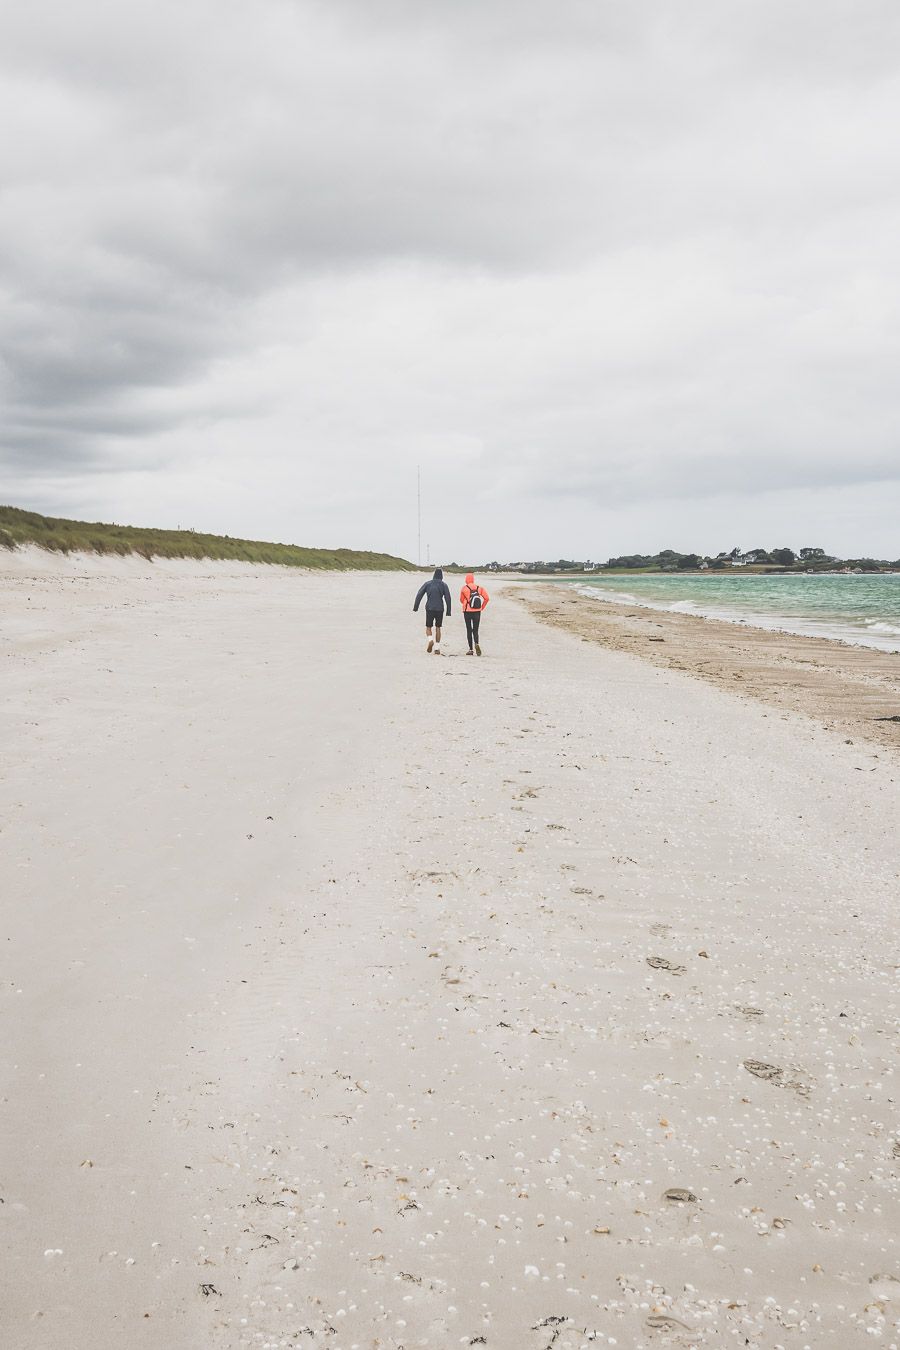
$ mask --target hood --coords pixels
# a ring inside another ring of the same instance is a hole
[[[466,585],[470,587],[474,587],[474,574],[466,574],[465,581]]]
[[[443,579],[443,572],[441,568],[436,568],[433,574],[433,580],[437,580],[439,581]]]

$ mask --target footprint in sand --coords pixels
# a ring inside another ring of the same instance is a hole
[[[747,1019],[752,1020],[765,1016],[764,1010],[751,1005],[734,1005],[735,1011]]]
[[[869,1284],[872,1294],[880,1301],[888,1301],[893,1302],[900,1301],[900,1278],[891,1274],[875,1274],[869,1278]]]
[[[649,1332],[659,1331],[671,1333],[683,1332],[687,1331],[692,1334],[696,1334],[688,1324],[668,1314],[651,1314],[646,1320],[645,1326]]]
[[[796,1091],[801,1095],[808,1095],[813,1081],[802,1069],[796,1068],[788,1069],[765,1062],[752,1059],[743,1062],[743,1067],[751,1074],[776,1086]]]
[[[778,1081],[783,1075],[783,1071],[780,1067],[761,1061],[751,1059],[743,1062],[743,1067],[750,1073],[759,1078],[770,1081]]]
[[[666,971],[675,975],[681,975],[686,973],[686,967],[669,961],[665,958],[658,956],[646,957],[646,962],[651,968]]]

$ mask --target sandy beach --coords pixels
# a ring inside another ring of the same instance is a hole
[[[682,670],[742,697],[758,700],[783,711],[800,712],[830,729],[900,751],[900,653],[883,651],[824,638],[769,631],[746,624],[607,601],[588,600],[569,588],[538,583],[516,588],[514,597],[544,621],[611,650],[629,653],[667,669]]]
[[[808,696],[761,694],[750,677],[735,681],[707,623],[679,629],[679,646],[597,639],[595,601],[577,601],[564,623],[542,592],[492,579],[480,659],[465,657],[461,617],[454,611],[443,657],[427,657],[410,574],[310,575],[279,568],[52,556],[0,553],[0,890],[3,912],[0,1162],[0,1344],[16,1350],[237,1350],[290,1346],[369,1350],[485,1345],[494,1350],[724,1346],[801,1350],[900,1345],[900,1114],[897,1069],[900,769],[896,726],[870,717],[899,710],[879,652],[846,658],[875,701],[849,707],[830,674],[805,664]],[[767,634],[766,671],[804,641]]]

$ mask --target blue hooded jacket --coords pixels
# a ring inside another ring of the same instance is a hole
[[[432,579],[421,586],[416,596],[413,612],[417,612],[423,597],[427,597],[426,602],[426,612],[438,613],[443,611],[445,606],[447,617],[451,616],[451,596],[448,586],[443,580],[443,574],[442,569],[436,568]]]

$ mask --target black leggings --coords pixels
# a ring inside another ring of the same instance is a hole
[[[465,611],[464,616],[469,650],[472,650],[473,644],[478,645],[479,641],[479,631],[481,611]]]

